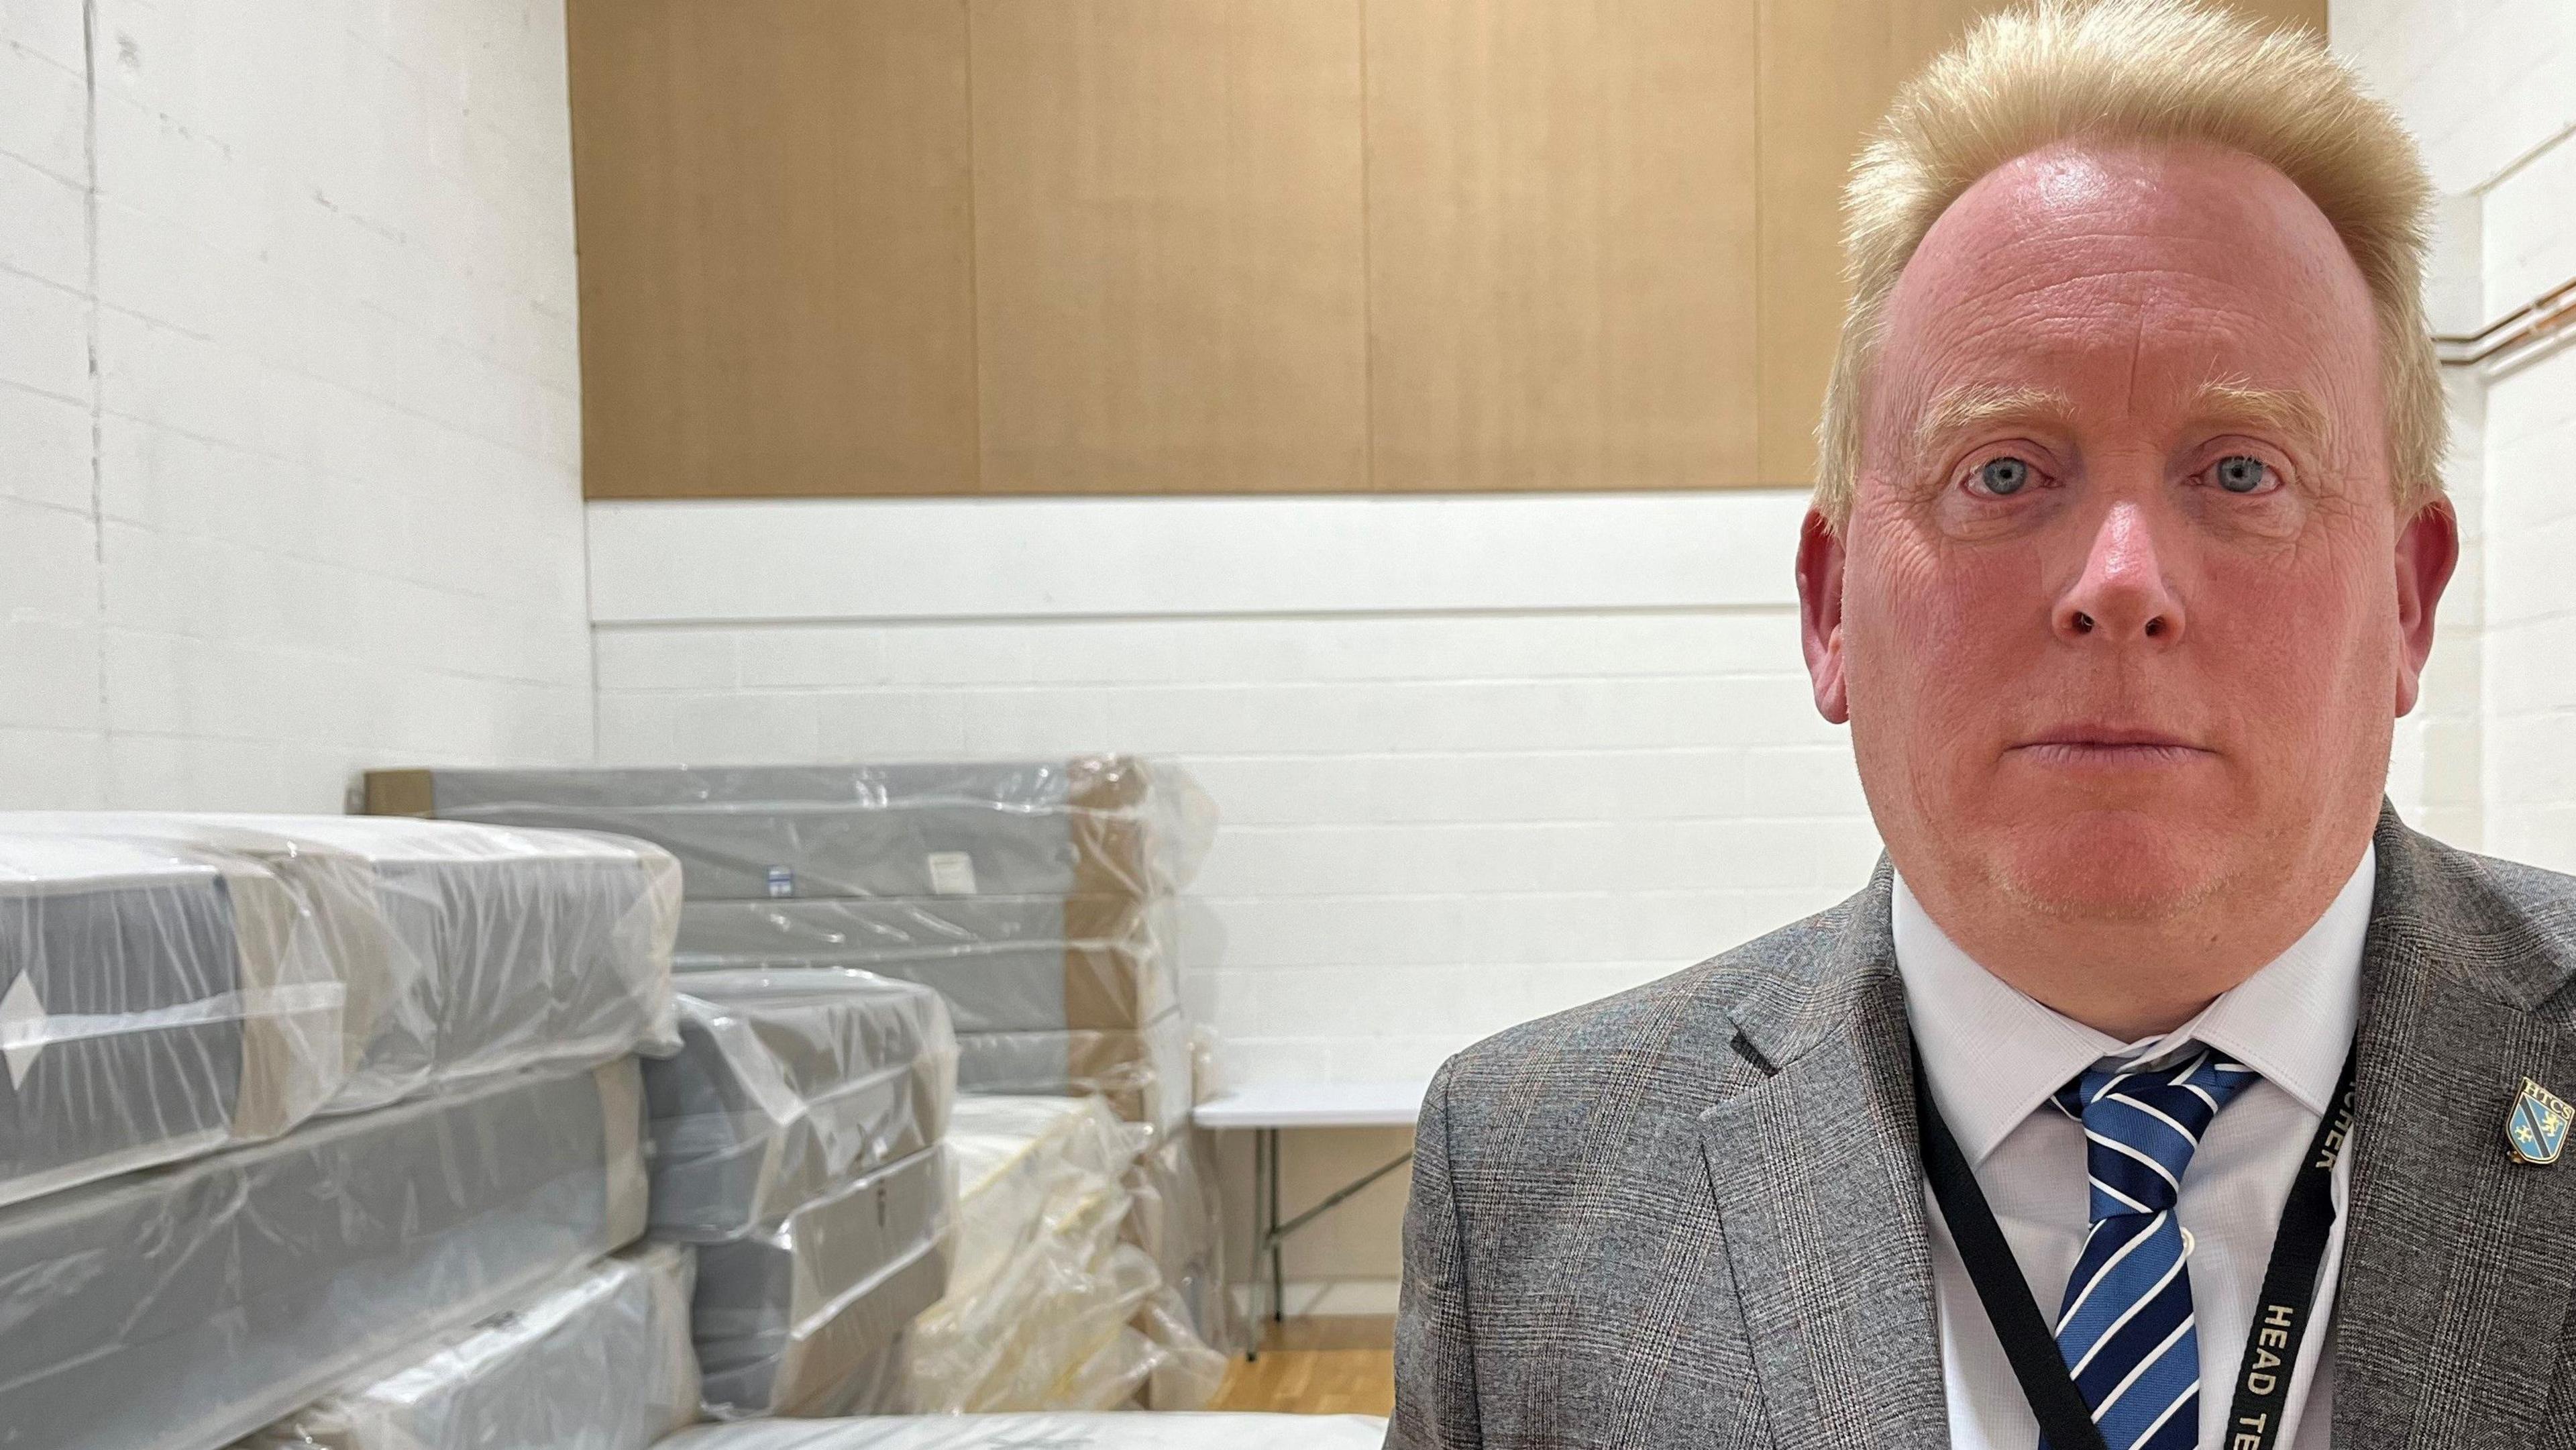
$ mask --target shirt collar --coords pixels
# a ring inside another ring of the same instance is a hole
[[[2327,1109],[2357,1025],[2360,963],[2375,883],[2375,849],[2366,847],[2358,867],[2316,923],[2280,956],[2172,1032],[2127,1044],[2060,1014],[1993,976],[1950,940],[1897,876],[1892,901],[1893,942],[1910,1021],[1936,1103],[1972,1165],[1979,1163],[2019,1124],[2076,1074],[2104,1059],[2153,1060],[2196,1039],[2240,1061],[2320,1116]]]

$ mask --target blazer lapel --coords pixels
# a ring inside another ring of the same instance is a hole
[[[2526,1075],[2565,1094],[2576,1081],[2576,1046],[2559,1017],[2534,1010],[2566,979],[2562,948],[2468,873],[2477,869],[2415,836],[2388,814],[2377,837],[2379,877],[2363,966],[2351,1193],[2335,1326],[2335,1444],[2365,1450],[2443,1446],[2516,1447],[2531,1443],[2547,1406],[2576,1258],[2576,1161],[2542,1168],[2512,1160],[2504,1136],[2508,1114]]]
[[[1947,1425],[1903,998],[1888,937],[1888,874],[1883,865],[1871,889],[1847,904],[1842,941],[1799,1000],[1742,1017],[1738,1051],[1760,1066],[1777,1065],[1701,1114],[1702,1148],[1776,1444],[1931,1448],[1946,1444]]]

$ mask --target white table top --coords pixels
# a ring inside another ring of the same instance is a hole
[[[1216,1129],[1372,1127],[1410,1127],[1416,1122],[1428,1085],[1428,1079],[1391,1082],[1338,1083],[1287,1081],[1248,1084],[1221,1094],[1195,1107],[1194,1120],[1200,1127]]]

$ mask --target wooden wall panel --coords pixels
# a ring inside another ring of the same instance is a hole
[[[965,0],[572,0],[568,13],[580,267],[586,492],[593,497],[971,492],[977,479]]]
[[[975,0],[973,12],[977,290],[983,483],[988,492],[1355,491],[1367,488],[1360,24],[1354,0]]]
[[[581,280],[585,485],[591,497],[1691,488],[1809,481],[1814,418],[1841,310],[1837,202],[1852,149],[1899,82],[1995,0],[570,0],[568,13]],[[2238,0],[2247,11],[2324,28],[2325,0]]]
[[[1752,483],[1755,474],[1755,0],[1367,0],[1371,347],[1374,483],[1386,490],[1651,489]]]
[[[1890,103],[1898,86],[1983,15],[2006,7],[2005,0],[1760,0],[1760,304],[1756,330],[1761,342],[1758,482],[1804,486],[1813,478],[1815,426],[1845,302],[1839,245],[1841,191],[1861,139]],[[2326,29],[2326,0],[2235,0],[2236,9],[2267,19]]]

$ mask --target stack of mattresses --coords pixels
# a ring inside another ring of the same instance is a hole
[[[56,1450],[198,1450],[255,1430],[422,1336],[466,1324],[523,1299],[555,1274],[617,1248],[641,1233],[646,1215],[639,1086],[633,1059],[569,1076],[515,1074],[361,1114],[322,1119],[277,1139],[40,1198],[0,1212],[0,1374],[0,1425],[16,1443]]]
[[[663,1443],[665,1450],[1035,1450],[1325,1450],[1377,1450],[1386,1437],[1386,1420],[1375,1416],[1189,1413],[1144,1416],[1079,1413],[904,1417],[703,1427],[682,1432]]]
[[[1108,755],[1034,763],[553,771],[454,770],[377,772],[367,779],[367,808],[378,812],[609,832],[655,842],[681,860],[687,899],[679,946],[679,969],[828,966],[859,968],[932,986],[950,1000],[960,1041],[960,1082],[969,1092],[1090,1092],[1107,1096],[1123,1117],[1171,1132],[1190,1109],[1189,1029],[1178,1008],[1171,928],[1173,899],[1204,848],[1212,812],[1180,772]]]
[[[1149,1253],[1126,1239],[1136,1204],[1126,1185],[1145,1135],[1113,1117],[1096,1097],[971,1097],[960,1101],[948,1138],[960,1174],[957,1263],[948,1295],[917,1320],[908,1339],[909,1377],[917,1410],[986,1413],[1037,1408],[1107,1410],[1135,1403],[1163,1378],[1161,1404],[1207,1402],[1223,1372],[1223,1358],[1196,1337]]]
[[[725,1418],[904,1409],[899,1342],[908,1324],[947,1290],[953,1249],[955,1186],[943,1140],[955,1095],[956,1046],[945,1005],[930,989],[852,971],[813,970],[695,974],[680,998],[680,1052],[646,1069],[655,1144],[653,1232],[699,1245],[694,1327],[708,1412]]]
[[[61,816],[0,819],[0,1201],[0,1432],[0,1443],[64,1450],[207,1450],[254,1431],[406,1348],[525,1301],[555,1277],[631,1242],[646,1224],[642,1084],[631,1052],[667,1033],[675,864],[656,848],[426,823]]]
[[[700,1380],[689,1334],[692,1257],[684,1245],[658,1244],[622,1253],[561,1275],[523,1303],[466,1330],[417,1343],[381,1367],[241,1443],[243,1450],[500,1450],[500,1446],[550,1450],[643,1450],[697,1419]]]
[[[684,974],[737,969],[853,968],[932,986],[948,1001],[959,1038],[959,1084],[968,1094],[1092,1094],[1152,1132],[1158,1149],[1136,1166],[1133,1187],[1143,1199],[1132,1239],[1153,1256],[1201,1341],[1234,1342],[1214,1197],[1201,1147],[1185,1143],[1195,1080],[1192,1031],[1178,1004],[1178,892],[1206,847],[1214,811],[1182,772],[1130,758],[1106,755],[1040,763],[559,771],[404,771],[369,776],[370,810],[622,833],[662,844],[682,861],[686,892],[674,965]],[[1155,1405],[1189,1407],[1178,1386],[1157,1383]]]

